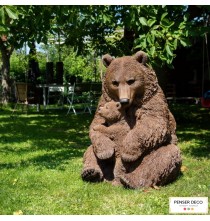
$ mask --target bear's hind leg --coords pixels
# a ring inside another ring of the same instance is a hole
[[[171,144],[166,146],[165,146],[158,148],[160,149],[155,150],[143,158],[143,159],[139,166],[133,171],[129,173],[122,175],[120,179],[122,184],[126,187],[129,188],[134,189],[142,187],[161,186],[171,182],[175,180],[178,176],[180,172],[181,164],[181,160],[180,151],[178,147],[175,145]]]

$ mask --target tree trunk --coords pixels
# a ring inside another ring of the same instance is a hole
[[[9,102],[10,94],[10,57],[12,52],[11,48],[9,51],[5,45],[3,45],[3,42],[0,42],[1,46],[0,46],[2,58],[2,64],[3,62],[1,73],[2,71],[2,102],[3,104],[7,104]]]
[[[133,53],[133,47],[135,38],[135,34],[133,30],[128,27],[124,27],[124,34],[123,39],[124,45],[123,49],[124,48],[123,52],[125,53],[123,54],[130,55]]]

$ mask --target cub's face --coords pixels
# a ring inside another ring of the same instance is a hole
[[[100,107],[98,111],[98,112],[103,118],[109,122],[113,122],[118,121],[121,117],[121,111],[120,113],[121,104],[118,102],[114,102],[112,101],[105,104],[105,105]]]
[[[123,58],[118,58],[113,60],[107,69],[105,81],[109,96],[115,101],[119,101],[122,105],[123,107],[127,107],[143,96],[144,90],[144,73],[138,61],[131,57],[121,57]]]

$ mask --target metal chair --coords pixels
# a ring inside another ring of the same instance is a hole
[[[72,110],[75,115],[78,113],[79,113],[79,109],[83,109],[82,113],[85,113],[87,110],[91,115],[90,98],[90,90],[91,84],[89,83],[76,83],[68,88],[67,102],[69,103],[69,107],[67,112],[67,116],[71,111]]]
[[[58,108],[63,108],[64,104],[64,88],[65,90],[64,86],[52,85],[48,87],[47,105],[48,108],[49,106],[49,105],[54,103],[57,102],[57,105],[61,107]]]
[[[25,106],[26,108],[26,113],[28,113],[28,109],[29,105],[38,107],[37,108],[37,111],[39,111],[39,104],[40,103],[36,102],[35,95],[35,91],[33,89],[33,85],[28,83],[22,82],[16,82],[15,85],[15,91],[16,103],[14,108],[13,110],[13,114],[19,105],[23,106],[22,107],[22,113]]]

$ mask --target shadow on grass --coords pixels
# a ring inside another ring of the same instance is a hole
[[[34,164],[37,168],[62,169],[73,159],[78,158],[82,158],[84,152],[90,144],[89,135],[89,126],[94,115],[84,114],[78,115],[76,116],[71,114],[66,117],[66,111],[56,110],[43,111],[39,113],[34,112],[30,114],[17,114],[11,118],[11,111],[1,110],[0,115],[0,149],[1,159],[8,155],[12,157],[8,160],[0,160],[0,169],[9,168],[26,167]],[[201,108],[194,105],[179,105],[177,104],[170,107],[171,110],[175,117],[177,124],[177,134],[182,147],[182,152],[193,157],[199,157],[210,158],[210,110]]]
[[[64,165],[67,164],[68,164],[69,160],[73,159],[77,157],[82,157],[83,155],[84,154],[80,151],[74,150],[65,150],[67,151],[62,150],[61,152],[55,153],[44,154],[40,156],[30,158],[25,160],[21,160],[20,162],[8,163],[0,163],[0,169],[11,169],[19,167],[27,167],[32,165],[36,166],[40,169],[44,168],[53,169],[64,169]]]
[[[191,155],[192,157],[196,157],[209,158],[210,156],[210,110],[202,108],[197,105],[184,105],[180,105],[176,104],[176,105],[170,107],[171,110],[175,117],[177,124],[177,135],[180,143],[182,143],[184,147],[182,150],[185,154]]]
[[[0,161],[0,169],[6,168],[25,167],[30,165],[34,165],[40,168],[42,167],[47,168],[63,168],[63,165],[67,164],[71,159],[82,158],[84,152],[90,144],[90,141],[88,136],[89,126],[93,116],[88,114],[78,115],[65,115],[64,111],[47,111],[43,113],[23,114],[16,115],[11,117],[11,111],[1,111],[0,116],[0,153],[4,156],[9,154],[13,156],[14,160],[8,163]]]
[[[184,134],[186,133],[179,134],[178,132],[178,137],[180,142],[185,142],[185,146],[188,146],[183,149],[183,151],[184,153],[189,154],[194,157],[197,157],[210,158],[210,139],[205,137],[205,136],[209,136],[210,138],[210,133],[208,133],[204,136],[198,135],[199,133],[197,132],[195,136],[195,133],[190,133]],[[192,142],[193,144],[193,145],[191,144]]]

